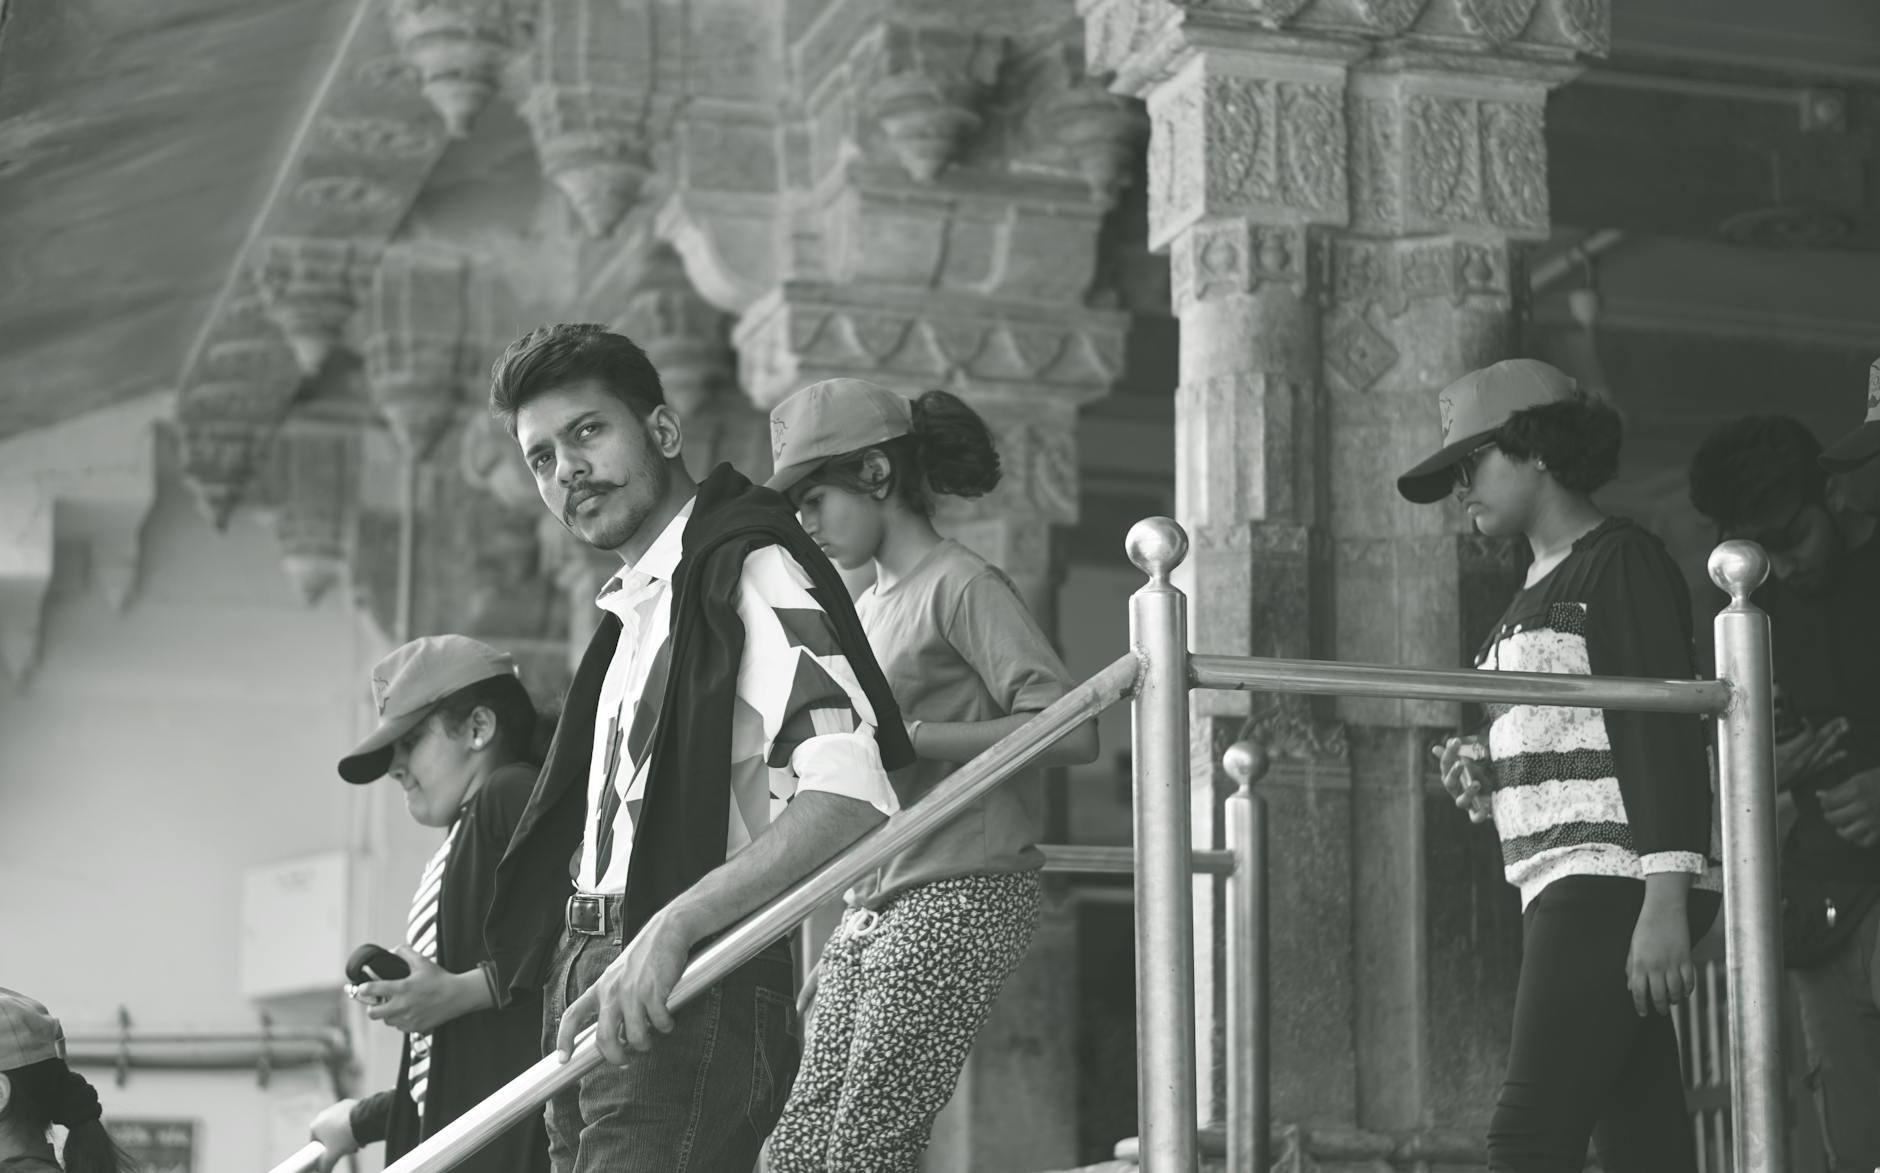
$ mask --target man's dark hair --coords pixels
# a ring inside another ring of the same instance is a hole
[[[1568,397],[1516,412],[1496,432],[1494,443],[1506,456],[1518,460],[1537,459],[1545,463],[1546,470],[1563,488],[1586,496],[1612,480],[1617,472],[1623,436],[1622,421],[1613,406],[1584,392],[1576,392]]]
[[[1817,461],[1822,449],[1818,440],[1798,418],[1784,415],[1755,415],[1733,420],[1713,430],[1701,443],[1690,464],[1688,475],[1691,502],[1698,512],[1724,529],[1735,528],[1760,516],[1791,512],[1824,500],[1828,477]]]
[[[642,421],[666,401],[658,372],[642,348],[628,338],[597,324],[561,324],[540,327],[511,343],[493,366],[489,411],[514,436],[519,410],[531,399],[548,390],[591,379],[627,405]]]

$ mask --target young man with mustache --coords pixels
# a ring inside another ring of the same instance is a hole
[[[887,773],[913,760],[901,719],[838,574],[802,530],[788,502],[723,465],[696,484],[682,465],[683,430],[645,353],[629,339],[588,324],[540,328],[510,345],[493,370],[490,410],[512,430],[546,507],[585,543],[618,554],[624,565],[595,600],[605,615],[571,683],[560,727],[499,874],[485,933],[494,942],[527,941],[494,956],[504,981],[543,984],[545,1044],[568,1054],[579,1031],[598,1019],[597,1044],[609,1062],[547,1106],[551,1159],[557,1173],[749,1173],[789,1091],[800,1055],[787,938],[677,1012],[667,1002],[691,952],[798,881],[898,808]],[[518,862],[546,840],[572,852],[575,890],[562,925],[529,925],[528,881]]]

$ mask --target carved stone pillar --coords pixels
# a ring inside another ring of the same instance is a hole
[[[318,374],[329,353],[341,343],[357,305],[357,293],[363,271],[369,271],[375,250],[347,238],[274,238],[265,242],[257,269],[257,283],[270,319],[277,325],[293,351],[302,374],[310,377]]]
[[[185,481],[196,495],[203,514],[219,528],[225,525],[256,471],[269,442],[289,410],[300,383],[293,356],[263,314],[261,299],[246,283],[231,300],[237,302],[206,340],[178,397],[175,425]]]
[[[1434,391],[1464,371],[1508,353],[1520,240],[1546,231],[1546,175],[1539,115],[1547,88],[1569,76],[1573,54],[1601,48],[1605,7],[1596,0],[1425,0],[1401,4],[1243,3],[1195,6],[1160,0],[1087,0],[1082,5],[1091,62],[1150,103],[1150,240],[1167,251],[1182,336],[1177,416],[1178,513],[1196,542],[1182,585],[1191,593],[1193,647],[1207,652],[1453,666],[1486,600],[1503,601],[1507,564],[1444,509],[1415,509],[1397,499],[1393,478],[1435,442]],[[1220,753],[1243,729],[1266,740],[1276,764],[1265,786],[1270,807],[1275,1122],[1308,1126],[1297,1160],[1313,1166],[1316,1132],[1480,1130],[1498,1082],[1508,1013],[1507,919],[1493,851],[1430,795],[1429,737],[1455,723],[1454,706],[1197,694],[1194,712],[1195,843],[1219,845]],[[1196,886],[1203,1118],[1220,1117],[1222,1084],[1220,913],[1213,882]]]

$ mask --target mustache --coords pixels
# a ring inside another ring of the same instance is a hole
[[[566,498],[562,512],[562,520],[565,526],[572,528],[572,513],[584,500],[621,487],[611,482],[583,481]]]

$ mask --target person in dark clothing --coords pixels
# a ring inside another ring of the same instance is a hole
[[[1499,1173],[1579,1173],[1592,1139],[1610,1173],[1695,1173],[1697,1168],[1671,1011],[1696,985],[1691,946],[1708,929],[1720,905],[1720,873],[1713,863],[1711,792],[1702,723],[1690,716],[1521,704],[1489,706],[1487,737],[1457,737],[1439,748],[1444,785],[1473,818],[1497,825],[1508,880],[1520,890],[1524,911],[1523,953],[1508,1066],[1488,1137],[1489,1166]],[[1476,656],[1479,670],[1693,679],[1695,675],[1691,606],[1683,579],[1660,541],[1633,522],[1604,514],[1590,498],[1616,471],[1622,436],[1618,415],[1548,364],[1519,358],[1471,372],[1439,394],[1443,448],[1398,480],[1403,497],[1432,504],[1454,494],[1485,536],[1524,538],[1533,556],[1524,584]]]
[[[1819,458],[1823,469],[1831,473],[1849,473],[1871,464],[1880,456],[1880,361],[1876,361],[1870,369],[1863,422],[1837,439]]]
[[[1771,617],[1777,718],[1776,775],[1785,823],[1780,864],[1784,957],[1797,992],[1814,1093],[1832,1169],[1865,1171],[1880,1167],[1880,670],[1880,544],[1874,517],[1848,504],[1821,464],[1822,447],[1801,421],[1787,416],[1752,416],[1729,422],[1704,439],[1689,468],[1694,507],[1718,526],[1719,537],[1755,540],[1769,553],[1773,578],[1755,597]]]
[[[607,1063],[547,1105],[552,1164],[559,1173],[749,1173],[790,1089],[800,1055],[788,938],[780,939],[690,1004],[673,1011],[668,1000],[692,950],[769,902],[899,808],[887,772],[913,760],[902,720],[839,575],[802,529],[788,500],[721,465],[698,483],[684,469],[682,421],[665,400],[657,371],[636,343],[596,325],[553,325],[514,342],[492,371],[491,412],[513,432],[548,511],[589,546],[618,553],[624,565],[595,600],[604,615],[569,689],[560,729],[500,870],[487,928],[501,980],[545,987],[543,1041],[566,1055],[590,1022]],[[576,886],[563,922],[539,917],[539,891],[520,866],[535,851],[573,858]]]
[[[0,1173],[136,1173],[136,1163],[118,1147],[102,1122],[102,1107],[95,1087],[66,1063],[63,1029],[44,1004],[16,991],[0,987]],[[62,1155],[56,1157],[50,1135],[55,1124],[66,1129]]]
[[[387,1160],[395,1160],[539,1060],[540,990],[500,984],[482,930],[498,867],[535,784],[543,726],[510,656],[466,636],[446,635],[419,639],[394,650],[373,669],[372,684],[380,721],[373,733],[338,765],[345,781],[360,785],[388,775],[402,785],[411,817],[424,826],[446,829],[445,839],[425,867],[414,896],[406,941],[394,951],[412,967],[405,979],[362,983],[348,992],[369,1007],[368,1016],[406,1033],[397,1087],[337,1103],[316,1116],[311,1133],[324,1147],[322,1173],[362,1146],[384,1140]],[[522,1173],[550,1168],[544,1124],[539,1116],[519,1124],[457,1167],[482,1173]],[[539,888],[533,915],[552,921],[568,891],[564,857],[536,856],[527,865]]]

